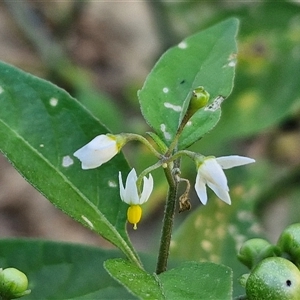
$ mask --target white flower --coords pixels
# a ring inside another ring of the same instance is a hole
[[[229,194],[229,189],[227,183],[227,179],[222,169],[227,169],[238,166],[244,165],[255,162],[255,160],[247,157],[232,155],[233,156],[218,157],[220,158],[211,157],[207,157],[202,160],[197,161],[197,166],[198,170],[196,179],[195,188],[197,194],[201,202],[205,205],[207,202],[207,198],[206,185],[212,189],[217,196],[227,204],[231,204],[231,200]]]
[[[100,166],[104,163],[108,161],[116,155],[119,151],[121,147],[119,145],[117,136],[108,134],[106,135],[100,135],[96,137],[87,144],[75,152],[74,155],[76,157],[81,161],[82,165],[82,169],[92,169]]]
[[[140,220],[142,215],[142,211],[140,205],[146,202],[150,196],[153,189],[153,179],[150,173],[149,178],[145,177],[143,179],[143,189],[140,195],[137,186],[137,175],[135,169],[133,168],[128,175],[126,181],[125,188],[123,185],[121,172],[119,172],[119,176],[120,196],[122,201],[130,205],[127,212],[127,218],[130,223],[134,225],[133,229],[137,229],[137,224]]]

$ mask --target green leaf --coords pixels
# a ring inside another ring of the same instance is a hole
[[[146,272],[130,262],[123,259],[112,259],[105,261],[104,266],[111,276],[126,287],[131,293],[135,295],[141,299],[165,299],[163,292],[157,277]]]
[[[230,94],[233,84],[235,61],[236,51],[237,53],[235,38],[238,25],[238,19],[229,19],[208,29],[187,38],[176,46],[170,49],[160,58],[147,78],[143,87],[138,94],[143,115],[149,124],[166,144],[170,144],[187,109],[191,96],[193,90],[202,85],[206,91],[210,94],[211,100],[210,105],[219,95],[226,97]],[[189,125],[186,126],[179,141],[179,148],[185,148],[195,142],[216,125],[220,117],[220,108],[218,104],[213,107],[200,110],[191,118]]]
[[[101,235],[121,249],[130,259],[138,264],[138,259],[131,246],[125,228],[127,206],[120,200],[118,188],[118,170],[128,170],[127,163],[121,155],[97,169],[85,171],[81,169],[79,161],[71,155],[95,136],[108,132],[98,120],[65,91],[50,83],[33,76],[6,64],[0,62],[0,149],[22,175],[27,180],[56,206],[73,218]]]
[[[111,259],[103,263],[105,267],[112,276],[126,287],[135,295],[142,299],[190,299],[216,300],[217,299],[227,300],[232,299],[232,273],[230,268],[225,266],[212,263],[208,263],[186,262],[175,268],[165,272],[161,273],[158,277],[147,273],[129,262],[122,259]]]
[[[227,300],[232,300],[232,273],[231,269],[225,266],[212,263],[207,263],[187,262],[182,264],[178,267],[165,272],[159,275],[159,279],[160,279],[166,295],[166,299],[178,300],[193,299],[214,300],[218,299]],[[193,250],[197,252],[197,249]]]
[[[248,11],[252,9],[251,5],[225,10],[221,14],[221,18],[228,17],[229,14],[233,14],[241,20],[241,26],[239,32],[239,51],[235,87],[229,101],[222,108],[222,117],[219,123],[209,135],[201,141],[201,148],[211,152],[211,147],[219,147],[223,152],[224,146],[230,140],[253,135],[283,123],[285,119],[289,122],[291,118],[296,118],[300,108],[300,103],[299,99],[300,91],[299,79],[300,75],[300,55],[296,55],[300,42],[300,29],[299,4],[288,1],[282,1],[272,5],[267,1],[261,1],[256,7],[252,14]]]
[[[30,295],[26,296],[26,299],[84,299],[88,300],[93,299],[136,299],[130,294],[124,288],[109,276],[103,267],[103,262],[108,259],[117,257],[122,254],[118,251],[109,251],[93,247],[48,241],[21,239],[8,239],[6,240],[0,240],[0,266],[4,268],[13,266],[26,274],[28,278],[31,291]]]

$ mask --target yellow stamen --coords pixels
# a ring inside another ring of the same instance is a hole
[[[127,216],[128,222],[134,225],[133,228],[135,231],[137,228],[137,224],[140,220],[142,215],[142,210],[140,206],[138,205],[130,205],[130,206],[127,211]]]

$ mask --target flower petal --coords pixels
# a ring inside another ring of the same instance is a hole
[[[125,189],[123,185],[122,176],[121,172],[119,172],[119,180],[120,196],[122,201],[125,201]]]
[[[140,204],[142,204],[146,202],[148,200],[153,189],[153,178],[151,174],[149,174],[149,178],[146,177],[146,175],[143,179],[143,190],[141,194],[140,200]]]
[[[125,189],[125,202],[131,205],[138,205],[139,203],[139,197],[136,184],[137,179],[137,175],[135,169],[133,168],[129,173],[127,177]]]
[[[108,161],[118,153],[118,150],[116,142],[114,139],[105,135],[99,135],[92,140],[87,144],[75,152],[74,155],[76,157],[81,161],[82,165],[82,169],[92,169],[100,166],[104,163]]]
[[[207,201],[207,194],[206,189],[205,182],[202,177],[200,173],[198,172],[196,177],[195,188],[197,194],[199,198],[203,205],[206,205]]]
[[[234,155],[230,155],[232,156],[228,156],[220,157],[216,158],[217,163],[224,169],[228,169],[233,167],[240,166],[255,162],[255,160],[254,159],[242,156]]]
[[[228,187],[227,189],[223,189],[223,188],[219,186],[208,182],[207,184],[221,200],[230,205],[231,204],[231,200],[228,191]]]
[[[203,164],[201,164],[198,170],[198,174],[202,176],[203,177],[205,182],[209,182],[213,184],[217,185],[224,189],[228,189],[227,183],[227,179],[221,167],[217,162],[215,158],[209,158],[204,160]]]

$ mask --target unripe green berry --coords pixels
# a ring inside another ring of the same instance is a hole
[[[7,268],[5,269],[0,269],[0,295],[5,299],[13,299],[21,297],[30,293],[30,290],[27,290],[28,286],[28,280],[26,275],[22,272],[17,269],[13,268]]]
[[[277,244],[285,254],[287,254],[288,258],[294,263],[295,263],[298,268],[300,268],[300,223],[296,223],[291,225],[284,230],[281,234],[277,243]]]
[[[271,257],[263,260],[253,269],[248,278],[246,284],[246,293],[249,300],[300,300],[300,272],[294,264],[288,260],[280,257]]]
[[[246,241],[242,246],[237,256],[240,261],[246,266],[250,269],[254,268],[259,262],[268,257],[279,256],[281,253],[280,249],[276,246],[271,244],[267,241],[263,239],[259,238],[254,238]]]

